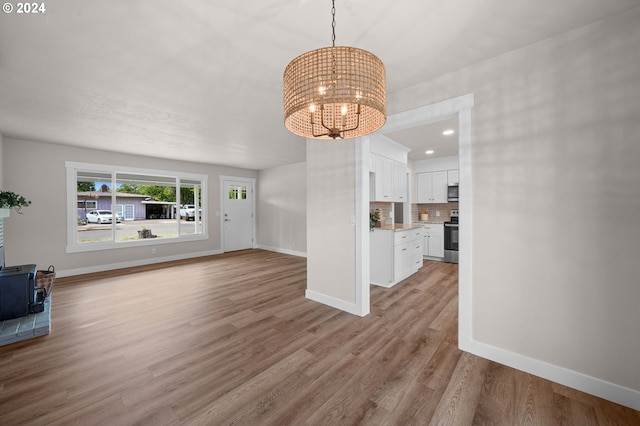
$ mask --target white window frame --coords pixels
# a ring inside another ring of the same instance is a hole
[[[116,175],[120,173],[145,175],[176,179],[176,191],[177,195],[176,204],[178,212],[180,203],[179,194],[181,180],[200,181],[200,185],[202,201],[201,205],[207,206],[207,183],[208,175],[183,172],[125,167],[109,165],[66,161],[67,205],[67,242],[66,253],[72,253],[114,249],[150,245],[183,243],[188,241],[209,240],[206,223],[207,211],[203,212],[202,223],[195,226],[198,233],[182,235],[172,238],[145,239],[124,241],[118,241],[114,238],[110,241],[90,243],[78,243],[77,238],[78,227],[77,214],[77,177],[78,171],[92,171],[112,174],[112,188],[116,188]],[[115,237],[117,223],[113,220],[112,227],[112,237]],[[115,205],[116,191],[112,191],[112,205]],[[176,220],[179,230],[180,222],[180,217],[178,213]],[[196,204],[200,204],[196,199]]]

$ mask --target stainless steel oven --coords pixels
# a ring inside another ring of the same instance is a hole
[[[451,210],[451,220],[444,223],[444,262],[458,263],[458,249],[459,235],[458,210]]]

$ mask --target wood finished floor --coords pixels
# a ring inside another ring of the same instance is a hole
[[[457,350],[457,265],[426,261],[420,272],[391,289],[372,286],[370,315],[360,318],[305,299],[306,259],[258,250],[251,250],[161,265],[58,280],[52,297],[52,334],[0,348],[0,425],[192,425],[248,424],[253,425],[426,425],[431,424],[454,425],[482,424],[493,425],[640,425],[638,412]]]

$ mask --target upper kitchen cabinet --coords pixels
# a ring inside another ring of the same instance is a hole
[[[371,182],[373,189],[371,193],[370,201],[391,202],[404,202],[408,201],[407,184],[407,169],[406,165],[386,157],[374,154],[369,154],[374,157],[372,163],[375,165],[373,170],[374,176]]]
[[[393,160],[375,154],[375,186],[374,195],[375,199],[372,201],[378,201],[393,202]]]
[[[447,203],[447,189],[448,185],[455,185],[459,183],[459,161],[457,156],[450,156],[425,160],[415,161],[412,168],[414,174],[413,178],[414,188],[412,195],[412,203]]]
[[[370,145],[369,163],[370,171],[370,201],[391,202],[409,202],[408,185],[408,179],[407,156],[409,149],[395,142],[381,136],[371,138]]]
[[[393,165],[393,197],[395,202],[404,202],[408,201],[408,196],[407,167],[403,164],[394,160]]]
[[[458,185],[459,183],[459,170],[457,169],[455,170],[449,170],[447,171],[448,181],[448,185]]]
[[[436,172],[416,173],[417,198],[417,203],[447,203],[447,194],[448,178],[447,171],[438,171]]]

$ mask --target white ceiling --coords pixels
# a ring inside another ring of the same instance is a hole
[[[409,160],[416,161],[434,158],[458,155],[458,147],[459,143],[458,132],[458,119],[455,117],[395,132],[384,133],[384,135],[412,150],[408,154]],[[454,134],[448,135],[442,134],[446,130],[454,130]],[[433,154],[426,154],[426,150],[432,150]]]
[[[282,74],[289,61],[303,52],[331,44],[331,2],[327,0],[191,0],[186,2],[163,0],[60,0],[44,2],[47,10],[39,15],[0,14],[0,130],[5,136],[175,159],[261,169],[305,160],[304,140],[285,131],[282,114]],[[379,56],[386,65],[388,94],[393,92],[640,5],[640,0],[398,0],[394,1],[338,0],[336,6],[336,44],[358,46]]]

